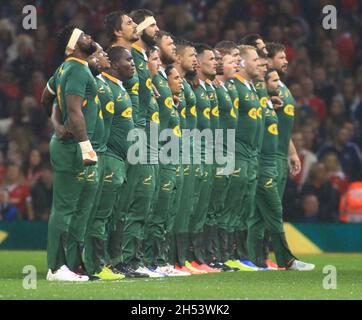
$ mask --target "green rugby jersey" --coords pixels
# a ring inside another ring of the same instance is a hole
[[[205,129],[211,129],[211,124],[210,120],[211,106],[210,100],[205,83],[201,80],[199,80],[199,85],[194,89],[194,93],[196,97],[197,119],[197,129],[201,131]],[[201,145],[199,146],[195,144],[194,148],[197,153],[201,152],[201,160],[204,161],[206,153],[206,141],[205,137],[201,137]]]
[[[262,116],[260,130],[258,145],[258,152],[260,153],[262,148],[264,133],[265,119],[265,115],[267,104],[268,99],[269,101],[269,97],[265,82],[261,81],[262,82],[256,82],[255,84],[255,88],[257,92],[259,99],[259,103],[262,109]]]
[[[234,108],[237,115],[238,115],[239,103],[239,99],[238,92],[236,88],[234,79],[230,79],[225,82],[225,87],[227,88],[231,98],[232,99]]]
[[[111,126],[113,118],[114,112],[114,100],[112,92],[107,82],[101,74],[96,77],[98,92],[101,108],[99,112],[99,118],[103,121],[97,121],[96,125],[95,134],[97,138],[93,146],[97,152],[105,152],[107,148],[107,143],[109,138]]]
[[[114,114],[112,124],[111,126],[109,139],[107,145],[107,153],[117,158],[125,160],[127,159],[127,152],[131,142],[127,140],[127,136],[130,130],[134,129],[134,124],[132,116],[132,103],[129,95],[123,86],[122,82],[118,79],[112,76],[107,73],[103,72],[102,75],[106,80],[112,91],[114,99]]]
[[[218,129],[219,127],[219,105],[217,95],[214,87],[211,81],[206,79],[205,84],[206,88],[209,96],[211,108],[210,117],[210,126],[212,130]]]
[[[276,111],[278,118],[279,133],[278,149],[277,156],[281,158],[288,158],[290,140],[294,123],[295,105],[295,100],[286,85],[280,81],[279,96],[283,102],[283,106]]]
[[[179,116],[180,127],[181,133],[183,129],[186,129],[187,123],[186,118],[187,108],[187,104],[184,91],[183,89],[179,96],[180,101],[177,107],[178,112]],[[179,149],[180,159],[180,163],[182,163],[181,158],[182,160],[182,138],[180,141]]]
[[[159,94],[157,100],[159,107],[160,128],[161,132],[164,129],[169,128],[169,121],[173,107],[173,96],[168,84],[168,80],[163,68],[162,68],[155,77],[154,77],[152,81],[156,88]]]
[[[219,104],[219,128],[223,130],[223,149],[225,150],[227,143],[227,129],[232,129],[236,130],[237,126],[237,108],[234,107],[234,103],[230,95],[230,93],[225,85],[225,83],[221,83],[220,87],[216,88],[216,92]],[[238,97],[236,97],[237,101],[236,105],[238,105]]]
[[[236,157],[250,158],[256,155],[255,154],[257,149],[258,136],[260,123],[261,109],[258,113],[259,105],[259,99],[253,86],[245,79],[236,73],[235,78],[235,86],[237,90],[239,98],[239,105],[238,124],[236,132],[236,144],[235,149]]]
[[[123,80],[123,85],[131,99],[133,112],[132,112],[134,123],[136,124],[138,120],[139,104],[139,80],[138,75],[136,69],[133,76],[133,77],[124,81]]]
[[[263,140],[260,157],[261,162],[266,165],[276,166],[276,160],[278,145],[278,118],[269,99],[266,104],[265,113],[265,123],[263,135]]]
[[[153,92],[151,98],[150,106],[147,110],[146,117],[146,129],[145,129],[147,137],[147,158],[151,164],[158,164],[158,151],[160,147],[158,138],[160,121],[159,118],[159,107],[156,99]],[[156,140],[151,141],[151,138],[156,138],[151,136],[151,132],[157,132]]]
[[[148,59],[145,50],[134,43],[131,50],[132,55],[136,68],[138,76],[139,82],[139,107],[137,111],[137,117],[135,125],[137,127],[144,128],[146,125],[146,117],[147,109],[150,105],[152,93],[152,84],[151,75],[150,71],[148,67]]]
[[[192,130],[193,129],[197,128],[197,114],[196,101],[196,97],[192,88],[190,84],[184,79],[182,83],[183,87],[183,91],[185,99],[186,105],[186,123],[185,128]]]
[[[100,104],[97,89],[96,81],[91,72],[86,61],[84,60],[73,57],[69,57],[60,65],[46,85],[52,94],[56,95],[57,103],[61,111],[62,118],[61,120],[64,125],[68,125],[69,118],[66,100],[66,96],[71,95],[79,96],[83,98],[82,110],[86,124],[87,134],[91,142],[94,137],[97,119],[99,119]],[[66,141],[65,143],[77,143],[74,138],[73,138]]]

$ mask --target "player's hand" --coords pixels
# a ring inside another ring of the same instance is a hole
[[[86,141],[80,142],[79,141],[79,145],[81,149],[82,154],[83,164],[85,166],[89,166],[94,165],[97,163],[98,159],[96,152],[94,151],[92,146],[89,140]]]
[[[215,79],[214,79],[213,83],[212,81],[214,87],[216,88],[220,88],[221,86],[221,84],[219,80]]]
[[[298,175],[301,171],[301,163],[299,158],[297,154],[296,154],[289,156],[289,159],[290,173],[294,176]]]
[[[155,85],[152,83],[151,85],[156,99],[160,97],[160,95]]]
[[[273,96],[270,98],[274,108],[276,110],[282,107],[283,105],[283,101],[277,96]]]
[[[56,126],[54,129],[56,135],[60,140],[64,140],[68,139],[72,137],[72,133],[70,132],[68,128],[62,125],[58,125],[60,126]]]
[[[173,95],[173,100],[175,105],[179,105],[180,101],[180,99],[177,95]]]

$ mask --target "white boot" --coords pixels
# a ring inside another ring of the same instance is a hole
[[[52,272],[49,268],[46,278],[46,280],[51,281],[70,281],[81,282],[88,281],[89,277],[88,276],[84,276],[78,275],[71,271],[69,269],[66,265],[63,265],[62,267],[57,270],[58,271]]]

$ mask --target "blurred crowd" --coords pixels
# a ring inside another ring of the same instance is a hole
[[[65,24],[73,24],[88,32],[103,46],[107,46],[106,36],[103,27],[103,17],[110,11],[121,8],[127,11],[137,8],[147,8],[156,13],[160,28],[191,41],[201,41],[213,45],[222,40],[231,40],[237,42],[247,33],[260,33],[266,41],[281,42],[286,46],[289,63],[288,76],[285,80],[296,100],[296,120],[293,139],[302,162],[302,172],[297,176],[289,179],[284,199],[285,219],[291,222],[339,222],[339,201],[351,182],[362,180],[362,48],[359,40],[362,33],[362,3],[357,0],[304,1],[300,0],[168,0],[135,0],[131,1],[73,0],[1,0],[0,7],[0,220],[32,219],[48,219],[52,198],[52,180],[48,146],[52,130],[46,111],[40,108],[40,98],[47,80],[61,60],[62,53],[56,52],[56,34]],[[329,3],[335,5],[338,13],[337,30],[324,30],[322,26],[322,8]],[[25,4],[34,4],[37,9],[37,30],[24,30],[22,26],[22,10]]]

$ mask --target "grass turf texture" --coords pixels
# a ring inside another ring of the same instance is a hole
[[[185,277],[171,277],[152,279],[127,279],[115,282],[58,283],[45,281],[46,270],[46,253],[42,251],[0,251],[0,299],[121,299],[137,300],[142,299],[172,299],[176,300],[189,299],[198,299],[202,300],[215,299],[320,299],[362,299],[362,255],[329,255],[307,256],[300,257],[308,262],[315,263],[317,267],[313,272],[281,271],[239,272],[210,274]],[[323,288],[323,280],[327,275],[322,273],[325,265],[334,265],[337,270],[337,290],[327,290]],[[37,290],[23,288],[23,280],[25,275],[22,271],[25,265],[34,265],[37,269]]]

